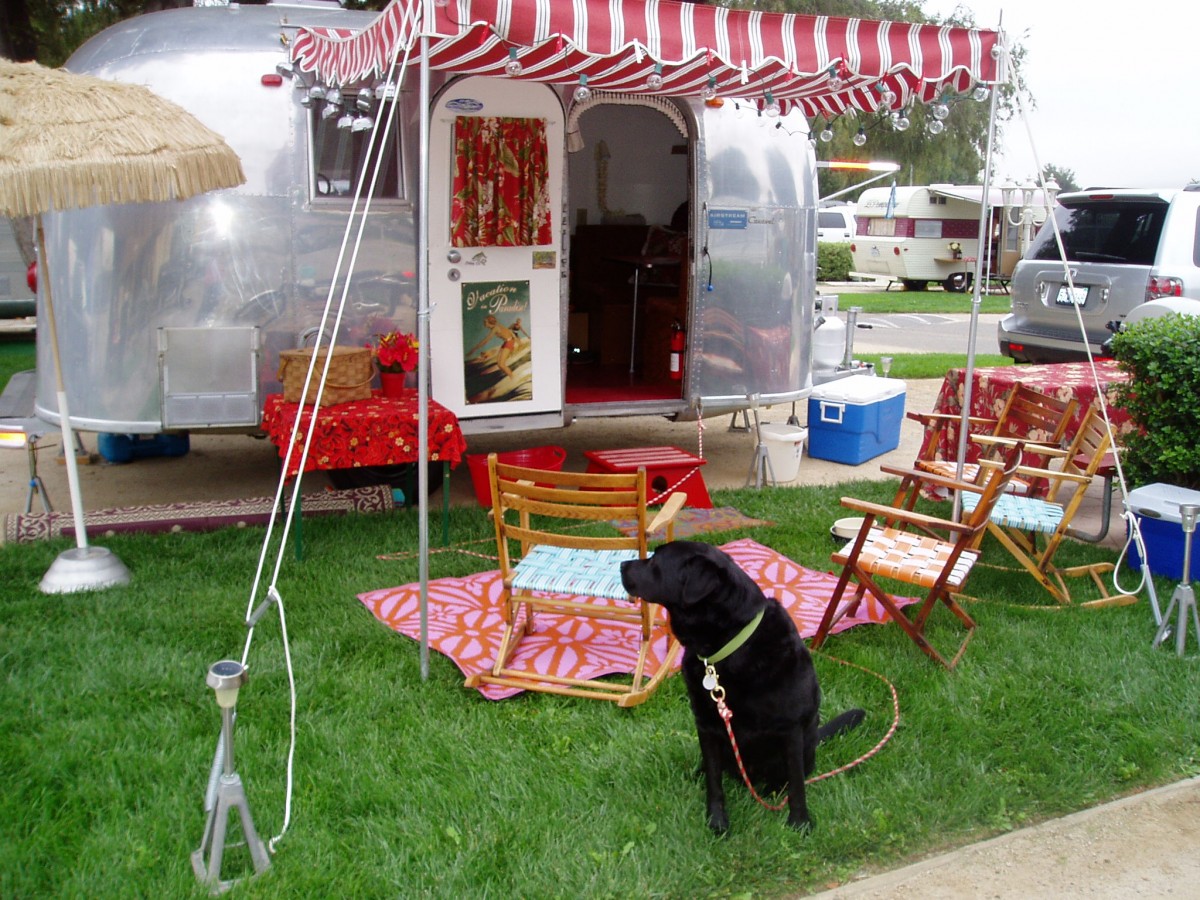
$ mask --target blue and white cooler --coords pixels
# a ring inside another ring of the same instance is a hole
[[[1129,512],[1137,519],[1146,549],[1146,556],[1150,573],[1182,581],[1185,536],[1182,529],[1181,504],[1200,505],[1200,491],[1158,483],[1135,488],[1128,495]],[[1192,578],[1200,576],[1196,560],[1200,554],[1200,531],[1193,536]],[[1129,557],[1131,568],[1141,570],[1142,561],[1136,544],[1131,544]]]
[[[904,414],[906,384],[903,380],[864,375],[854,375],[815,387],[808,401],[809,454],[813,458],[856,465],[894,449],[899,445],[900,427]]]

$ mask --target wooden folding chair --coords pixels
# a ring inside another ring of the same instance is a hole
[[[1078,406],[1077,399],[1060,400],[1018,381],[1006,396],[1005,404],[995,417],[968,417],[969,435],[975,443],[984,445],[983,455],[988,456],[991,448],[1020,440],[1026,443],[1025,464],[1034,467],[1044,466],[1048,458],[1039,451],[1039,445],[1060,448]],[[927,430],[920,457],[914,462],[914,468],[950,478],[959,478],[957,462],[954,458],[939,459],[937,453],[951,442],[956,446],[962,416],[954,414],[908,412],[908,417],[921,423]],[[1009,492],[1030,493],[1046,487],[1031,484],[1018,473],[1009,486]],[[978,473],[977,463],[965,463],[961,475],[963,481],[976,481]]]
[[[913,473],[916,480],[927,480],[977,498],[973,512],[957,522],[906,509],[842,497],[841,504],[865,516],[856,539],[832,555],[833,562],[844,567],[810,646],[820,648],[835,623],[843,616],[854,612],[867,593],[880,603],[892,618],[927,655],[948,669],[956,667],[977,625],[955,600],[980,554],[976,546],[988,522],[988,514],[1015,474],[1023,445],[1018,443],[1008,450],[1004,467],[984,467],[978,484]],[[933,647],[926,634],[926,622],[938,603],[946,605],[967,631],[954,655],[948,658]],[[895,603],[893,595],[878,582],[883,578],[926,589],[926,595],[911,618]],[[856,585],[853,598],[843,605],[842,597],[852,580]]]
[[[496,541],[503,587],[502,601],[505,631],[491,672],[468,677],[466,685],[495,684],[551,693],[613,701],[623,708],[644,703],[671,670],[680,648],[672,636],[667,654],[657,671],[648,677],[645,671],[654,625],[665,622],[656,605],[628,595],[621,582],[620,562],[646,558],[648,536],[665,528],[666,540],[673,539],[674,519],[686,500],[686,492],[673,492],[651,520],[647,504],[647,478],[645,468],[626,474],[590,474],[546,471],[499,463],[496,454],[489,454],[488,467]],[[586,680],[558,674],[544,674],[512,666],[512,660],[523,638],[534,631],[539,613],[610,620],[635,625],[630,630],[637,644],[635,670],[627,680]],[[589,524],[632,519],[636,524],[632,535],[595,536],[585,533]]]
[[[1101,407],[1095,404],[1089,407],[1071,444],[1064,450],[1048,454],[1056,459],[1051,468],[1018,467],[1018,477],[1046,480],[1050,486],[1044,498],[1015,495],[1001,496],[990,511],[987,532],[995,537],[1024,569],[1036,579],[1060,605],[1073,602],[1064,577],[1089,576],[1099,590],[1100,598],[1079,605],[1088,607],[1126,605],[1136,602],[1136,595],[1109,593],[1103,576],[1113,571],[1115,565],[1109,562],[1064,568],[1055,567],[1053,559],[1064,538],[1072,535],[1073,520],[1098,472],[1107,462],[1113,444]],[[963,494],[963,509],[968,510],[974,506],[975,497]],[[1093,536],[1079,533],[1080,540],[1090,540]]]

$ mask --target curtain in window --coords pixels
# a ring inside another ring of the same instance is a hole
[[[454,143],[454,171],[451,216],[451,243],[455,247],[548,245],[552,242],[548,171],[548,152],[544,120],[526,117],[456,117]]]

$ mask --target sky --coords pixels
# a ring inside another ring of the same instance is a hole
[[[977,27],[1003,27],[1012,42],[1025,46],[1024,80],[1036,103],[1025,124],[1019,118],[1005,127],[1003,157],[993,162],[993,182],[1022,181],[1038,172],[1038,162],[1073,171],[1080,187],[1180,187],[1200,177],[1200,5],[1194,0],[1138,0],[1119,3],[1111,0],[967,0],[925,0],[924,9],[934,15],[948,15],[958,4],[974,12]]]

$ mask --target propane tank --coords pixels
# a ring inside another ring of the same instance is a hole
[[[846,336],[846,325],[837,315],[838,296],[820,296],[820,311],[814,333],[812,351],[813,369],[819,371],[835,371],[842,361],[845,352]]]
[[[680,322],[677,320],[672,323],[672,331],[670,341],[670,351],[669,374],[671,380],[681,380],[683,376],[683,361],[686,348],[686,334]]]

